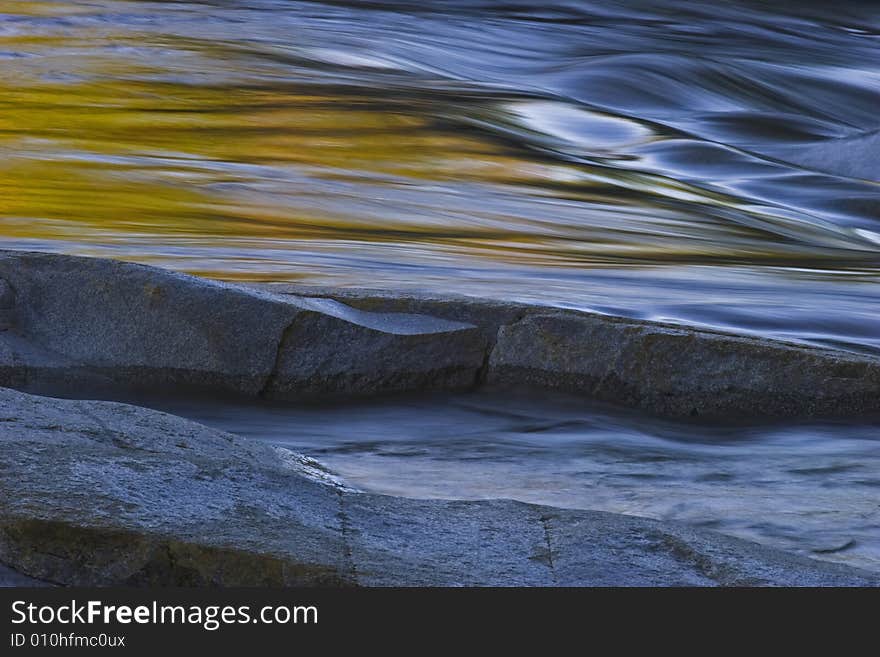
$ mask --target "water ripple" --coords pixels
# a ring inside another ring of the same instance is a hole
[[[494,2],[480,0],[337,2],[262,0],[207,2],[0,0],[0,238],[6,246],[113,255],[225,278],[424,288],[523,299],[715,326],[870,351],[880,342],[876,309],[880,246],[880,57],[880,11],[869,3],[799,3],[796,8],[746,0],[703,7],[687,2],[612,1]]]

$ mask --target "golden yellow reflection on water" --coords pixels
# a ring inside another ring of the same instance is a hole
[[[228,278],[292,278],[299,273],[271,264],[284,261],[283,250],[337,252],[337,263],[388,246],[388,261],[469,266],[481,263],[583,268],[652,263],[775,264],[833,261],[853,252],[851,234],[755,202],[660,171],[639,170],[640,150],[670,138],[645,124],[566,107],[560,115],[624,135],[619,147],[596,132],[605,150],[586,158],[572,155],[549,134],[540,133],[542,112],[556,112],[553,101],[532,102],[527,95],[438,86],[395,77],[399,72],[330,71],[329,65],[275,56],[256,57],[252,39],[211,38],[213,12],[193,4],[120,2],[0,2],[0,237],[15,245],[41,245],[80,253],[113,244],[115,256],[162,262],[170,245],[177,249],[174,266]],[[205,35],[166,31],[163,21],[199,11],[204,18]],[[205,260],[196,250],[217,247],[227,260],[252,258],[253,268],[221,265],[219,255]]]

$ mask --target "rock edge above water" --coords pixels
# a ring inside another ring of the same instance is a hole
[[[483,385],[536,387],[561,391],[669,417],[717,419],[775,417],[853,416],[880,412],[880,358],[701,329],[536,306],[461,298],[277,285],[232,285],[119,261],[0,250],[0,385],[16,388],[109,383],[133,386],[195,387],[277,399],[314,399],[437,390],[465,390]]]
[[[27,583],[27,576],[48,583],[75,585],[194,586],[452,586],[465,585],[620,586],[707,585],[872,586],[880,584],[878,576],[846,566],[815,561],[710,532],[657,521],[602,512],[570,511],[503,500],[472,502],[404,499],[356,492],[341,485],[315,463],[286,450],[216,431],[174,416],[118,403],[58,400],[0,388],[0,565],[0,581]]]

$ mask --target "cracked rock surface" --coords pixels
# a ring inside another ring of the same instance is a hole
[[[293,399],[466,389],[482,385],[554,389],[670,417],[721,419],[752,417],[849,417],[880,412],[880,360],[876,357],[707,330],[504,302],[371,291],[344,291],[281,285],[231,285],[144,266],[108,260],[0,250],[0,386],[37,389],[46,384],[112,383],[135,387],[196,388],[281,399]]]
[[[500,387],[519,387],[556,390],[668,417],[711,419],[845,417],[880,414],[880,359],[873,356],[684,326],[629,319],[593,313],[463,297],[370,290],[324,288],[284,284],[262,284],[253,288],[301,297],[331,298],[371,312],[421,313],[476,325],[484,333],[488,346],[480,383]]]
[[[167,585],[878,585],[878,576],[840,565],[819,562],[677,524],[607,513],[563,510],[502,500],[473,502],[405,499],[355,492],[311,459],[160,413],[122,404],[50,399],[8,389],[118,385],[179,392],[195,388],[288,400],[466,388],[487,385],[556,389],[672,417],[719,418],[849,416],[880,411],[880,360],[868,356],[676,326],[502,302],[373,291],[226,284],[123,262],[0,250],[0,584]]]
[[[57,584],[96,585],[444,585],[878,585],[875,575],[841,565],[815,561],[709,532],[657,521],[607,513],[562,510],[502,500],[471,502],[407,499],[361,493],[346,488],[313,462],[281,449],[213,430],[177,417],[118,403],[59,400],[0,388],[0,564],[0,583],[22,576]]]
[[[20,387],[48,382],[111,381],[141,386],[191,387],[284,398],[339,394],[360,395],[434,389],[462,389],[473,385],[484,360],[486,348],[484,335],[472,324],[415,314],[375,313],[356,309],[332,300],[276,295],[129,263],[46,254],[0,251],[0,350],[0,385]],[[3,300],[14,296],[14,305],[4,310]]]

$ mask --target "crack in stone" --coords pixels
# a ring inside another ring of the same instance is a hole
[[[281,332],[277,344],[275,356],[272,366],[263,383],[257,393],[258,398],[265,399],[268,395],[271,388],[277,379],[280,370],[283,351],[284,346],[290,333],[293,329],[296,323],[298,316],[294,317]]]
[[[550,569],[554,585],[558,585],[558,580],[553,557],[553,549],[551,539],[551,533],[550,524],[551,516],[541,516],[540,520],[543,528],[545,541],[547,549],[547,563]]]
[[[714,562],[711,557],[697,550],[688,542],[673,534],[659,531],[657,532],[650,532],[649,537],[658,540],[671,556],[680,562],[691,566],[697,573],[723,587],[759,585],[763,582],[751,580],[738,573],[730,566]]]
[[[95,423],[107,436],[117,435],[116,432],[111,431],[104,420],[98,416],[89,409],[81,406],[80,412]],[[85,435],[89,435],[90,431],[84,431]],[[99,432],[98,435],[102,435]]]
[[[483,358],[480,366],[475,373],[474,389],[477,389],[484,385],[485,385],[488,375],[489,366],[491,355],[497,342],[497,336],[496,341],[490,344],[487,344],[484,350]]]
[[[518,315],[507,323],[499,324],[494,333],[494,337],[487,341],[482,363],[476,374],[474,388],[477,389],[487,384],[490,368],[491,358],[497,348],[501,331],[506,327],[513,326],[517,324],[527,317],[530,313],[524,312]]]
[[[339,502],[339,509],[340,529],[343,546],[343,555],[346,562],[345,566],[348,574],[355,586],[360,586],[357,569],[349,538],[351,530],[350,521],[347,513],[345,509],[344,497],[345,493],[337,489],[336,491]]]

